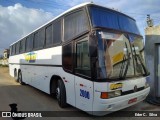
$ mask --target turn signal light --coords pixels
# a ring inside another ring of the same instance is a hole
[[[108,93],[106,92],[101,92],[101,98],[103,99],[107,99],[108,97]]]

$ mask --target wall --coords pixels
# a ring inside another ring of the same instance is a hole
[[[149,96],[151,98],[156,99],[160,98],[160,70],[158,66],[160,66],[159,62],[160,58],[159,60],[160,56],[159,53],[160,53],[159,49],[160,45],[160,26],[154,26],[152,27],[147,27],[145,30],[145,47],[146,63],[148,68],[150,72],[150,75],[148,81],[150,85],[151,89]]]

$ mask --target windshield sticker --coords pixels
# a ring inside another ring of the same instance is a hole
[[[28,52],[30,53],[24,54],[25,60],[29,62],[30,63],[34,63],[36,60],[37,54],[33,52]]]
[[[116,54],[112,57],[112,61],[113,65],[119,62],[123,61],[124,53],[122,52],[120,52]]]
[[[113,90],[118,89],[123,87],[123,84],[121,83],[118,83],[114,84],[110,84],[110,90]]]

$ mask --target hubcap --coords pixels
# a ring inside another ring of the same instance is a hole
[[[57,87],[56,92],[56,97],[59,101],[60,99],[60,91],[59,87]]]

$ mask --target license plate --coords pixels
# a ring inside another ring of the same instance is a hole
[[[137,98],[133,98],[132,100],[131,98],[128,102],[128,104],[129,104],[133,103],[137,101]]]

